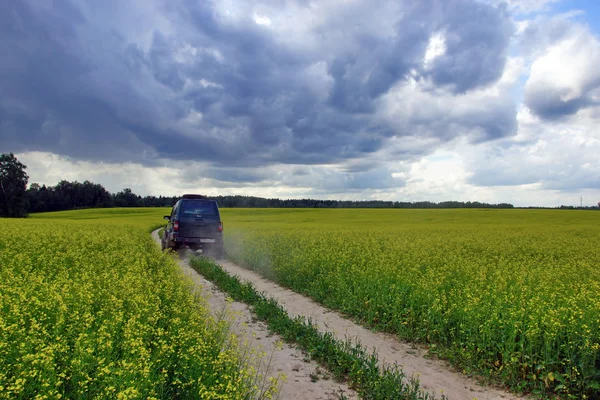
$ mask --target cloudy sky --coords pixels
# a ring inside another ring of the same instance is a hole
[[[267,197],[353,199],[510,202],[516,205],[557,205],[596,204],[600,199],[600,3],[589,0],[380,0],[256,0],[7,0],[0,2],[0,152],[13,152],[28,167],[29,181],[54,185],[61,179],[98,182],[114,193],[128,186],[141,195],[174,195],[190,192],[251,195]]]

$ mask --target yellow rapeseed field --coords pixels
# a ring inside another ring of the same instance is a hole
[[[39,214],[27,219],[0,219],[0,399],[157,399],[180,398],[229,399],[268,397],[274,392],[271,388],[260,393],[254,383],[258,378],[251,352],[237,344],[225,322],[212,320],[203,299],[195,298],[172,257],[161,252],[149,235],[151,229],[160,226],[164,209],[111,209]]]
[[[556,394],[563,398],[597,398],[600,388],[600,212],[548,210],[412,210],[236,209],[224,211],[227,254],[235,260],[291,288],[372,326],[396,334],[403,339],[428,343],[432,352],[448,359],[467,372],[473,371],[503,382],[518,391]]]
[[[467,373],[474,372],[499,380],[517,390],[569,398],[596,398],[600,387],[600,213],[588,211],[533,210],[386,210],[226,209],[222,212],[225,223],[226,252],[235,260],[279,282],[378,329],[394,333],[403,339],[427,343],[433,353],[448,359]],[[274,391],[255,388],[258,378],[252,357],[234,341],[225,322],[212,320],[202,300],[194,298],[171,257],[160,253],[148,234],[151,229],[161,226],[164,209],[109,209],[40,214],[26,220],[0,220],[0,399],[35,398],[246,398],[271,396]]]

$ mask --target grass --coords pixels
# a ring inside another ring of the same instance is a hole
[[[250,283],[243,283],[236,277],[230,275],[211,259],[203,257],[193,257],[190,263],[193,268],[207,279],[211,280],[218,288],[227,293],[235,300],[244,302],[251,306],[257,318],[267,323],[270,330],[282,336],[286,341],[295,343],[309,354],[311,358],[322,364],[339,380],[347,380],[363,399],[434,399],[434,396],[421,390],[417,380],[407,378],[397,366],[382,368],[378,366],[378,359],[376,353],[370,354],[359,344],[338,340],[329,332],[322,333],[311,321],[302,317],[290,318],[285,310],[274,299],[257,292]],[[316,374],[310,379],[317,380]]]

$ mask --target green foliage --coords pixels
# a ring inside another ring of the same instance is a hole
[[[26,166],[17,160],[13,153],[7,154],[0,154],[0,217],[27,217],[27,206],[25,196],[28,179],[26,172]]]
[[[475,372],[510,385],[514,390],[579,398],[594,396],[600,383],[600,240],[600,214],[590,211],[510,210],[224,210],[226,251],[231,258],[292,289],[355,318],[366,325],[396,334],[403,339],[430,344],[431,352],[448,359],[468,373]]]
[[[35,213],[98,207],[167,207],[172,206],[180,199],[181,195],[173,196],[147,196],[143,197],[135,194],[129,187],[115,194],[111,194],[101,185],[86,181],[82,183],[62,180],[55,186],[47,186],[33,183],[27,191],[27,196],[30,204],[28,212]],[[469,208],[512,208],[512,204],[491,204],[476,202],[467,202],[447,201],[436,203],[427,201],[421,202],[402,202],[373,200],[363,201],[352,201],[305,199],[292,199],[284,200],[276,198],[264,198],[251,196],[225,195],[225,196],[211,196],[222,207],[297,208],[301,207],[308,208]]]
[[[102,185],[92,183],[88,181],[81,183],[76,181],[72,182],[62,180],[55,186],[41,186],[36,183],[31,184],[27,192],[27,196],[29,203],[29,212],[33,213],[71,209],[75,209],[101,207],[109,207],[113,206],[113,199],[111,195]]]
[[[213,282],[222,290],[226,292],[234,299],[251,305],[256,316],[267,323],[270,330],[279,334],[287,341],[296,343],[314,359],[320,362],[339,379],[346,378],[363,399],[434,399],[434,396],[420,390],[418,380],[407,380],[402,371],[396,367],[379,368],[377,354],[369,354],[361,345],[337,340],[331,333],[321,333],[311,321],[302,317],[290,318],[287,313],[275,300],[257,292],[251,284],[241,282],[237,277],[229,275],[218,264],[207,258],[201,257],[191,259],[191,266],[205,277]]]

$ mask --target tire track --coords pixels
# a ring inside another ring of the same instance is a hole
[[[346,384],[334,382],[328,375],[324,369],[315,362],[309,360],[305,354],[291,345],[285,344],[279,335],[270,334],[266,325],[260,321],[256,321],[247,305],[243,303],[228,300],[226,295],[215,287],[212,283],[204,278],[191,268],[188,262],[189,256],[193,253],[188,249],[181,249],[177,252],[179,256],[178,263],[183,273],[193,281],[196,289],[206,300],[214,316],[219,316],[225,309],[229,309],[238,317],[232,328],[242,341],[246,340],[251,343],[253,348],[258,348],[271,358],[269,365],[269,376],[275,377],[280,374],[284,374],[286,378],[280,385],[279,397],[283,400],[308,400],[317,399],[321,400],[338,399],[338,393],[343,393],[348,399],[357,399],[356,392],[349,388]],[[159,246],[161,244],[157,229],[151,233],[152,237]]]
[[[265,279],[258,274],[242,267],[230,261],[218,261],[222,268],[232,275],[236,275],[240,280],[251,282],[258,292],[263,292],[276,299],[279,304],[283,306],[291,317],[302,315],[309,318],[318,326],[320,330],[332,332],[340,340],[347,338],[358,341],[368,349],[377,351],[380,364],[396,364],[401,367],[407,376],[419,378],[421,389],[445,395],[451,400],[518,400],[527,398],[516,395],[500,388],[480,384],[473,378],[468,377],[456,371],[449,363],[442,360],[426,358],[426,350],[422,347],[399,341],[394,335],[377,332],[373,332],[364,327],[359,325],[335,312],[324,307],[307,297],[285,288]]]

